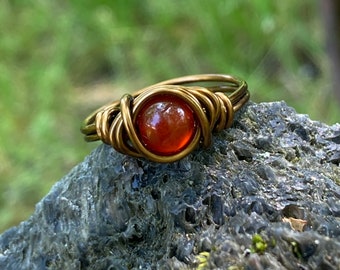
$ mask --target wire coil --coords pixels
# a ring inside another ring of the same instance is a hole
[[[249,100],[249,94],[246,82],[228,75],[216,74],[204,74],[202,75],[195,75],[177,78],[161,82],[157,84],[144,88],[132,95],[126,94],[118,101],[113,102],[93,112],[90,116],[86,118],[81,129],[86,141],[90,141],[101,140],[105,143],[110,145],[119,152],[136,157],[144,157],[152,161],[165,163],[172,162],[181,159],[190,153],[199,145],[207,147],[211,144],[212,138],[212,132],[217,132],[222,130],[231,126],[235,112]],[[195,134],[190,142],[181,152],[166,156],[157,154],[152,152],[142,143],[136,128],[136,118],[147,101],[156,96],[169,94],[177,97],[184,101],[193,111],[198,122],[198,127]],[[211,83],[213,85],[202,86],[202,85]]]

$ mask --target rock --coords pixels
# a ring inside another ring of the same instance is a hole
[[[256,104],[250,103],[237,114],[233,127],[215,135],[213,145],[208,149],[199,149],[181,161],[170,164],[158,164],[125,156],[114,151],[110,146],[101,145],[67,175],[53,186],[49,194],[37,204],[35,212],[28,220],[0,235],[0,269],[182,269],[199,267],[209,269],[340,269],[340,188],[339,145],[340,124],[330,126],[310,120],[307,116],[298,114],[282,102]],[[295,230],[286,220],[303,223],[301,231]],[[261,242],[261,253],[253,249],[255,235]]]

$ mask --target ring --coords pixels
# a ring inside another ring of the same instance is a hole
[[[135,157],[143,157],[155,162],[168,163],[179,160],[186,156],[200,145],[204,147],[211,146],[212,132],[218,132],[231,126],[235,112],[241,108],[249,99],[250,94],[246,82],[229,75],[217,74],[199,74],[171,79],[146,87],[131,95],[127,94],[120,99],[100,108],[87,117],[84,121],[81,129],[86,141],[92,141],[101,140],[105,143],[110,145],[119,152]]]

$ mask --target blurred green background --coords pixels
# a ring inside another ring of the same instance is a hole
[[[81,122],[92,110],[118,97],[124,92],[132,92],[141,87],[177,76],[199,73],[229,73],[245,79],[250,87],[252,100],[257,102],[284,100],[300,113],[309,114],[312,119],[332,124],[339,120],[339,107],[332,94],[327,57],[325,51],[323,28],[317,1],[223,0],[195,0],[151,1],[101,0],[97,1],[83,0],[64,1],[26,0],[4,1],[0,2],[0,110],[1,114],[0,137],[0,232],[26,219],[34,210],[34,205],[49,191],[50,187],[86,156],[98,143],[88,144],[84,142],[79,130]]]

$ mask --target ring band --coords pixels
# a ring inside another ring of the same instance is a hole
[[[105,143],[110,145],[119,152],[135,157],[143,157],[155,162],[167,163],[179,160],[186,156],[201,144],[204,148],[210,146],[212,139],[212,132],[220,131],[231,126],[235,112],[241,108],[249,99],[250,94],[246,82],[229,75],[217,74],[199,74],[171,79],[146,87],[131,95],[127,94],[120,99],[98,109],[85,119],[81,129],[86,141],[92,141],[101,140]]]

